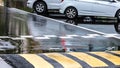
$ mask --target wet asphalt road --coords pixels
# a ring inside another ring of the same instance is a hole
[[[64,15],[61,14],[54,14],[52,13],[52,14],[49,14],[49,17],[66,22],[67,23],[73,24],[79,26],[85,27],[90,29],[97,30],[97,31],[103,32],[103,33],[108,33],[108,34],[111,33],[111,34],[118,34],[118,32],[115,30],[115,28],[114,28],[114,23],[117,23],[116,21],[118,20],[115,19],[116,20],[112,19],[111,17],[110,20],[107,20],[107,18],[105,19],[106,22],[100,22],[101,21],[103,20],[101,18],[97,18],[97,20],[96,21],[99,21],[99,22],[85,22],[81,20],[85,20],[82,18],[81,17],[78,17],[77,19],[68,19]],[[109,19],[109,18],[108,18]],[[112,22],[113,21],[113,22]]]
[[[1,56],[0,54],[1,60],[2,58],[7,65],[2,65],[5,66],[0,68],[34,68],[30,63],[23,58],[16,54],[12,54],[6,55],[8,54],[2,54]]]
[[[50,18],[35,14],[27,12],[13,8],[11,8],[9,9],[10,17],[9,16],[10,20],[9,22],[11,22],[15,24],[18,23],[26,23],[26,26],[25,26],[28,30],[29,34],[25,34],[23,33],[16,36],[16,38],[30,38],[38,42],[39,43],[38,48],[39,49],[47,50],[57,48],[63,49],[68,48],[73,48],[75,52],[76,51],[101,51],[114,50],[118,50],[120,45],[120,41],[119,39],[120,35],[116,32],[113,25],[88,24],[83,24],[77,23],[78,21],[71,24],[64,22],[65,21],[69,21],[66,19],[63,18],[65,17],[59,18],[55,17],[55,20]],[[19,56],[15,54],[9,54],[7,55],[3,54],[5,55],[0,55],[1,59],[0,60],[1,60],[0,64],[4,65],[0,67],[4,68],[24,68],[34,68],[29,62]],[[24,29],[20,30],[23,31],[27,31]],[[10,36],[11,40],[13,37],[14,36]],[[22,27],[23,29],[23,26],[19,26]],[[73,25],[74,24],[76,25]],[[16,30],[17,32],[17,29]],[[15,39],[15,36],[14,37]]]
[[[108,25],[84,24],[76,23],[79,22],[77,19],[77,22],[75,20],[76,25],[70,24],[63,21],[69,20],[65,19],[64,18],[64,17],[56,19],[58,17],[53,16],[51,17],[55,18],[54,17],[56,18],[54,19],[46,17],[32,13],[30,13],[20,10],[14,8],[10,9],[11,13],[11,14],[15,15],[14,18],[18,18],[20,20],[25,20],[27,24],[28,29],[30,33],[30,35],[19,35],[26,38],[32,38],[36,41],[40,43],[40,49],[46,49],[61,48],[77,48],[81,51],[97,51],[101,50],[103,51],[107,50],[107,48],[113,47],[113,49],[118,49],[119,43],[119,39],[120,35],[117,32],[116,33],[113,25]],[[19,16],[14,14],[17,14],[15,13],[24,15],[27,19],[21,18],[17,17]],[[91,47],[92,44],[92,49],[88,49]]]
[[[25,11],[14,8],[9,8],[8,15],[7,15],[9,26],[9,37],[14,40],[23,40],[23,43],[21,47],[19,48],[23,48],[26,51],[29,49],[26,47],[30,47],[31,45],[27,42],[28,40],[26,39],[33,39],[34,43],[34,45],[38,45],[34,48],[32,46],[32,50],[50,50],[55,49],[59,50],[64,49],[69,51],[69,48],[74,49],[77,51],[97,51],[114,50],[118,50],[120,42],[119,43],[120,36],[115,30],[113,24],[112,25],[90,24],[91,22],[89,24],[85,23],[84,25],[83,21],[81,25],[81,19],[71,20],[64,18],[66,17],[60,16],[44,16],[38,15],[34,13],[30,13]],[[6,21],[6,18],[2,19],[4,20],[5,19]],[[67,24],[66,22],[67,20]],[[24,52],[26,53],[28,52]],[[53,18],[50,18],[51,17]],[[70,24],[71,23],[73,24]],[[37,41],[37,44],[36,43]]]
[[[10,65],[6,63],[7,62],[3,60],[5,59],[0,58],[0,64],[1,66],[0,67],[3,68],[12,68],[12,66],[10,66]]]

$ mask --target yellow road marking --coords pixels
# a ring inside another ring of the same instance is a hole
[[[50,54],[45,54],[46,56],[57,61],[58,62],[65,68],[82,68],[82,66],[80,64],[73,60],[63,55],[56,53],[48,53]]]
[[[116,65],[120,65],[120,57],[115,56],[111,54],[103,52],[91,52],[91,53],[102,57],[110,61]]]
[[[24,57],[27,61],[31,63],[35,68],[54,68],[52,65],[42,58],[41,57],[34,54],[20,54],[20,56]]]
[[[120,51],[110,51],[116,54],[120,54]]]
[[[69,54],[78,58],[79,59],[84,61],[90,65],[90,66],[95,67],[103,67],[108,66],[108,65],[98,59],[91,56],[87,54],[83,53],[72,52],[74,53],[69,53]]]

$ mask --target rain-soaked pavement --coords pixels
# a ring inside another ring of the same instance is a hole
[[[44,16],[38,15],[34,13],[30,13],[25,11],[14,8],[1,8],[2,5],[0,3],[0,66],[1,64],[0,68],[35,68],[34,65],[39,66],[37,65],[43,66],[45,65],[40,65],[43,61],[44,63],[43,59],[44,59],[55,67],[55,68],[59,66],[59,64],[58,63],[62,61],[66,61],[66,57],[67,57],[78,62],[78,61],[81,62],[80,59],[78,59],[71,57],[72,55],[65,53],[59,53],[59,56],[57,53],[51,54],[48,53],[48,55],[43,53],[43,52],[67,52],[71,51],[80,52],[85,52],[80,54],[83,58],[86,57],[91,58],[89,57],[93,56],[96,57],[93,55],[91,55],[90,51],[104,51],[106,52],[101,55],[104,56],[105,56],[103,59],[102,57],[104,63],[108,63],[108,65],[109,67],[114,66],[114,67],[111,68],[116,68],[115,65],[110,63],[114,63],[119,62],[119,58],[115,58],[120,56],[120,54],[117,54],[117,52],[112,53],[107,51],[116,51],[120,50],[120,37],[119,33],[120,33],[119,29],[117,29],[118,25],[117,27],[118,24],[116,24],[116,30],[114,27],[113,22],[117,22],[112,20],[108,22],[107,20],[107,25],[104,19],[102,22],[98,21],[95,21],[91,22],[90,19],[87,21],[81,20],[81,18],[78,18],[74,20],[67,19],[63,16],[61,16],[58,14],[52,14],[46,17]],[[59,61],[56,64],[56,61],[52,60],[53,58],[56,58],[56,56]],[[110,59],[112,59],[116,62],[110,62]],[[88,54],[92,56],[87,56],[86,56],[83,54]],[[96,58],[100,60],[102,59],[98,57],[97,57]],[[62,54],[62,59],[64,59],[65,60],[61,60],[61,56]],[[82,60],[88,62],[93,63],[93,62]],[[101,54],[98,52],[99,54],[96,53],[96,56],[97,55]],[[74,63],[71,65],[75,67]],[[35,53],[33,54],[27,54],[29,53]],[[81,63],[84,65],[82,66],[87,66],[83,64],[85,63]],[[108,59],[106,60],[105,58],[104,60],[105,57]],[[40,53],[42,53],[43,54],[37,54]],[[49,59],[50,55],[52,58],[52,59],[50,57]],[[100,65],[98,62],[98,66]],[[103,21],[104,23],[104,24],[102,23]],[[21,54],[24,53],[26,54]],[[39,59],[42,58],[41,60]],[[36,64],[33,63],[35,62]],[[112,54],[112,58],[111,56]],[[33,58],[34,56],[34,60]]]
[[[47,52],[51,52],[58,51],[56,52],[73,51],[101,51],[112,50],[116,50],[120,49],[120,43],[119,38],[120,40],[120,35],[116,33],[113,25],[108,25],[84,24],[78,24],[79,20],[76,21],[72,20],[63,19],[61,18],[58,20],[53,19],[32,13],[26,12],[25,11],[14,8],[10,8],[9,7],[8,12],[0,14],[1,18],[1,24],[0,26],[6,26],[4,27],[6,28],[2,27],[0,29],[2,29],[0,34],[2,35],[1,39],[4,40],[11,42],[12,45],[16,47],[16,49],[15,49],[11,52],[10,53],[38,53]],[[70,24],[68,23],[72,23],[71,22],[75,24],[76,25]],[[9,53],[8,51],[5,51],[5,53]],[[63,21],[67,21],[67,23],[65,22]],[[2,51],[1,53],[3,53]]]

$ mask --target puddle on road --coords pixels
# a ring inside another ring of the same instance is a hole
[[[7,48],[5,48],[6,46],[7,45],[3,44],[3,49],[1,46],[0,49],[0,53],[35,53],[52,52],[57,52],[74,51],[98,51],[115,50],[119,50],[120,48],[120,41],[112,38],[105,38],[100,36],[96,38],[90,38],[88,39],[80,37],[83,35],[87,35],[88,33],[93,34],[92,32],[88,32],[69,25],[56,22],[57,21],[50,20],[40,16],[31,14],[28,13],[20,10],[16,10],[12,8],[10,10],[7,8],[3,8],[2,6],[2,11],[0,11],[0,36],[4,36],[4,38],[2,38],[0,39],[5,41],[3,42],[9,42],[7,46]],[[73,38],[70,38],[69,39],[68,35],[74,35],[74,34],[79,36],[73,36]],[[24,37],[21,36],[30,36],[25,38]],[[64,37],[68,37],[68,38],[62,38]],[[5,10],[9,10],[10,11],[5,11]],[[47,37],[45,36],[46,34],[47,36]],[[7,35],[8,38],[6,38]],[[0,45],[2,45],[1,43]],[[49,37],[51,38],[48,38]]]

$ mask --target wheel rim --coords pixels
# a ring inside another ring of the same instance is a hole
[[[70,18],[75,18],[76,14],[77,14],[75,9],[70,8],[70,10],[69,8],[66,12],[67,17]]]
[[[45,7],[43,4],[39,3],[37,4],[36,5],[36,11],[39,12],[43,12]]]

